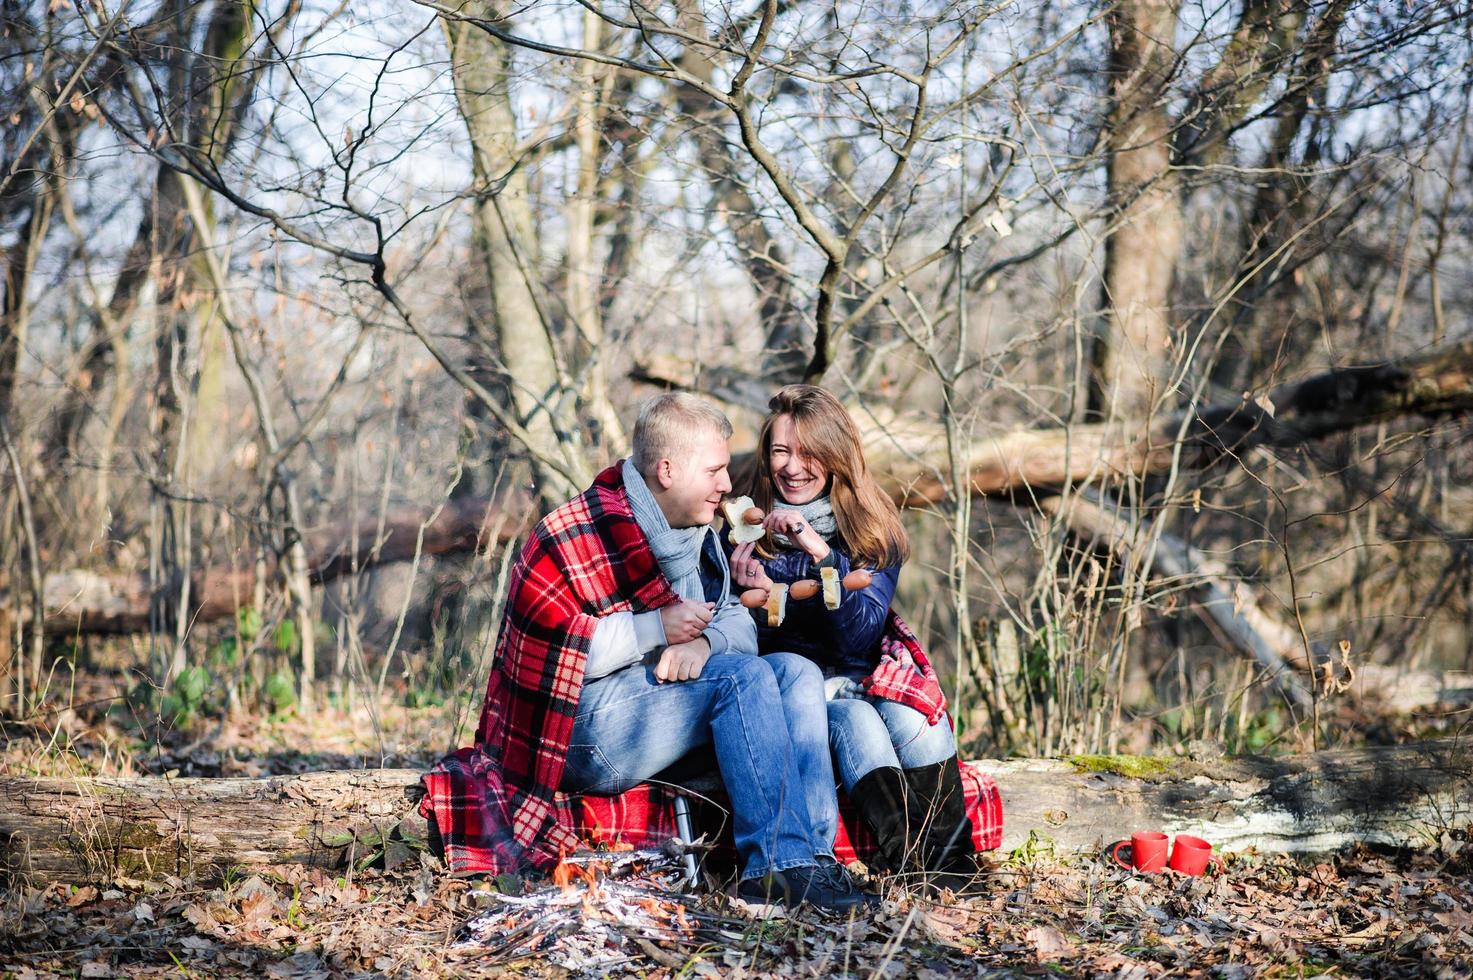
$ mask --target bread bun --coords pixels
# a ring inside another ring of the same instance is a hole
[[[761,510],[755,507],[752,500],[749,496],[723,498],[720,508],[729,531],[729,538],[734,546],[758,540],[765,536],[766,530],[761,526],[762,516]],[[755,523],[749,520],[749,515],[755,512],[758,516]]]
[[[836,568],[830,567],[820,568],[820,579],[822,584],[824,601],[826,607],[831,610],[838,609],[842,600],[839,577]]]
[[[766,606],[768,619],[767,626],[774,628],[780,626],[785,617],[788,586],[781,583],[775,583],[768,595]]]

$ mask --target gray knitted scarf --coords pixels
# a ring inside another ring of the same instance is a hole
[[[622,465],[622,475],[634,518],[647,539],[662,571],[683,598],[699,602],[705,599],[699,570],[702,546],[706,535],[712,531],[709,525],[676,529],[671,527],[641,474],[629,458]]]
[[[827,541],[833,537],[837,530],[837,524],[829,495],[824,495],[800,505],[791,505],[779,500],[774,502],[774,509],[788,509],[798,511],[812,528]],[[784,534],[774,533],[773,540],[780,547],[796,551],[799,546]]]

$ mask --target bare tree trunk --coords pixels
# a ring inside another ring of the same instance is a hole
[[[422,534],[420,549],[424,555],[464,553],[486,547],[488,535],[498,542],[510,541],[528,530],[534,511],[523,502],[504,504],[462,498],[440,508],[401,510],[386,514],[382,522],[370,519],[323,527],[306,534],[303,541],[308,578],[313,584],[328,581],[372,565],[411,559]],[[147,574],[107,574],[78,570],[48,573],[44,583],[46,631],[59,635],[90,633],[139,633],[149,629],[151,588]],[[200,625],[233,616],[242,603],[261,605],[257,590],[278,571],[270,561],[237,567],[223,564],[196,570],[192,577],[189,621]],[[21,622],[30,621],[31,611],[19,609]],[[0,600],[10,601],[9,589],[0,593]]]
[[[567,310],[581,342],[578,347],[581,372],[586,378],[579,401],[594,427],[595,442],[608,456],[622,454],[627,448],[626,437],[609,395],[604,353],[604,331],[598,281],[602,270],[594,259],[595,219],[598,204],[601,118],[616,74],[587,60],[580,62],[576,81],[574,139],[577,155],[575,192],[568,206],[566,281]],[[583,48],[597,51],[602,45],[602,20],[592,8],[583,11]]]
[[[1170,170],[1172,125],[1166,95],[1176,64],[1174,43],[1180,0],[1123,0],[1109,14],[1111,45],[1110,70],[1113,105],[1106,132],[1108,189],[1112,199],[1123,206],[1105,242],[1104,299],[1108,328],[1095,344],[1096,373],[1092,409],[1101,416],[1149,422],[1155,404],[1166,394],[1171,362],[1171,293],[1175,264],[1180,253],[1183,219],[1178,185]]]
[[[22,644],[16,644],[14,658],[18,714],[24,714],[27,708],[27,697],[37,701],[43,670],[45,619],[43,573],[26,477],[5,416],[0,412],[0,440],[13,477],[20,519],[20,531],[24,544],[31,602],[29,622],[31,662],[28,672],[25,666],[25,653]]]
[[[527,446],[540,492],[548,501],[565,499],[585,486],[590,478],[573,412],[572,390],[555,347],[547,312],[535,293],[532,219],[527,178],[517,159],[516,123],[512,107],[510,48],[470,24],[448,19],[444,22],[450,45],[457,100],[471,140],[473,172],[480,193],[472,212],[475,243],[491,291],[491,322],[475,325],[481,346],[500,360],[518,419],[535,444]],[[471,0],[461,8],[467,14],[492,20],[505,15],[500,3]],[[555,458],[580,477],[577,487],[544,462]]]

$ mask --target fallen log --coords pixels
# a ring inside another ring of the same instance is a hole
[[[984,762],[1002,787],[1005,813],[1004,853],[1028,842],[1066,852],[1092,852],[1102,844],[1142,829],[1198,833],[1225,850],[1314,853],[1356,843],[1416,847],[1435,842],[1445,829],[1465,827],[1473,820],[1473,744],[1447,740],[1396,746],[1331,751],[1276,759],[1244,758],[1199,762],[1132,758]],[[357,770],[254,779],[78,778],[0,776],[0,863],[12,874],[39,880],[102,880],[216,876],[231,867],[259,868],[288,862],[338,868],[403,840],[413,847],[426,833],[406,793],[419,785],[414,770]]]
[[[382,522],[371,518],[316,529],[305,535],[310,579],[319,584],[376,564],[406,561],[416,556],[463,553],[514,538],[528,529],[532,512],[529,502],[519,500],[495,501],[473,500],[455,501],[433,508],[405,508],[388,513]],[[156,592],[145,573],[101,573],[85,570],[72,570],[47,574],[43,583],[45,632],[53,635],[147,633]],[[242,553],[235,564],[211,566],[193,571],[191,583],[192,606],[185,614],[190,623],[206,623],[229,618],[252,600],[258,575],[263,572],[268,583],[278,575],[273,560],[259,570],[252,555]],[[165,583],[160,592],[179,593],[178,584]],[[20,609],[23,621],[28,618],[28,608]]]
[[[1149,422],[1121,420],[1044,430],[1024,429],[979,436],[971,442],[968,463],[973,494],[1029,497],[1029,491],[1095,482],[1109,476],[1163,474],[1175,466],[1180,443],[1180,466],[1202,468],[1256,446],[1295,447],[1314,439],[1388,419],[1417,416],[1430,418],[1473,411],[1473,340],[1383,364],[1342,368],[1271,388],[1257,397],[1200,406],[1195,411],[1162,415]],[[879,414],[854,413],[865,429],[867,461],[890,493],[906,507],[938,502],[950,493],[946,460],[936,458],[945,445],[934,425],[908,423]]]
[[[416,770],[329,771],[265,778],[136,778],[0,777],[0,869],[40,880],[103,880],[211,876],[232,867],[258,868],[287,863],[339,867],[365,855],[367,848],[388,840],[413,812],[405,791],[419,780]]]

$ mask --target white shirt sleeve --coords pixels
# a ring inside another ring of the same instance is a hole
[[[665,645],[663,623],[657,610],[637,614],[626,612],[612,613],[601,618],[595,628],[585,668],[584,681],[588,682],[606,676],[637,662],[649,651]]]

